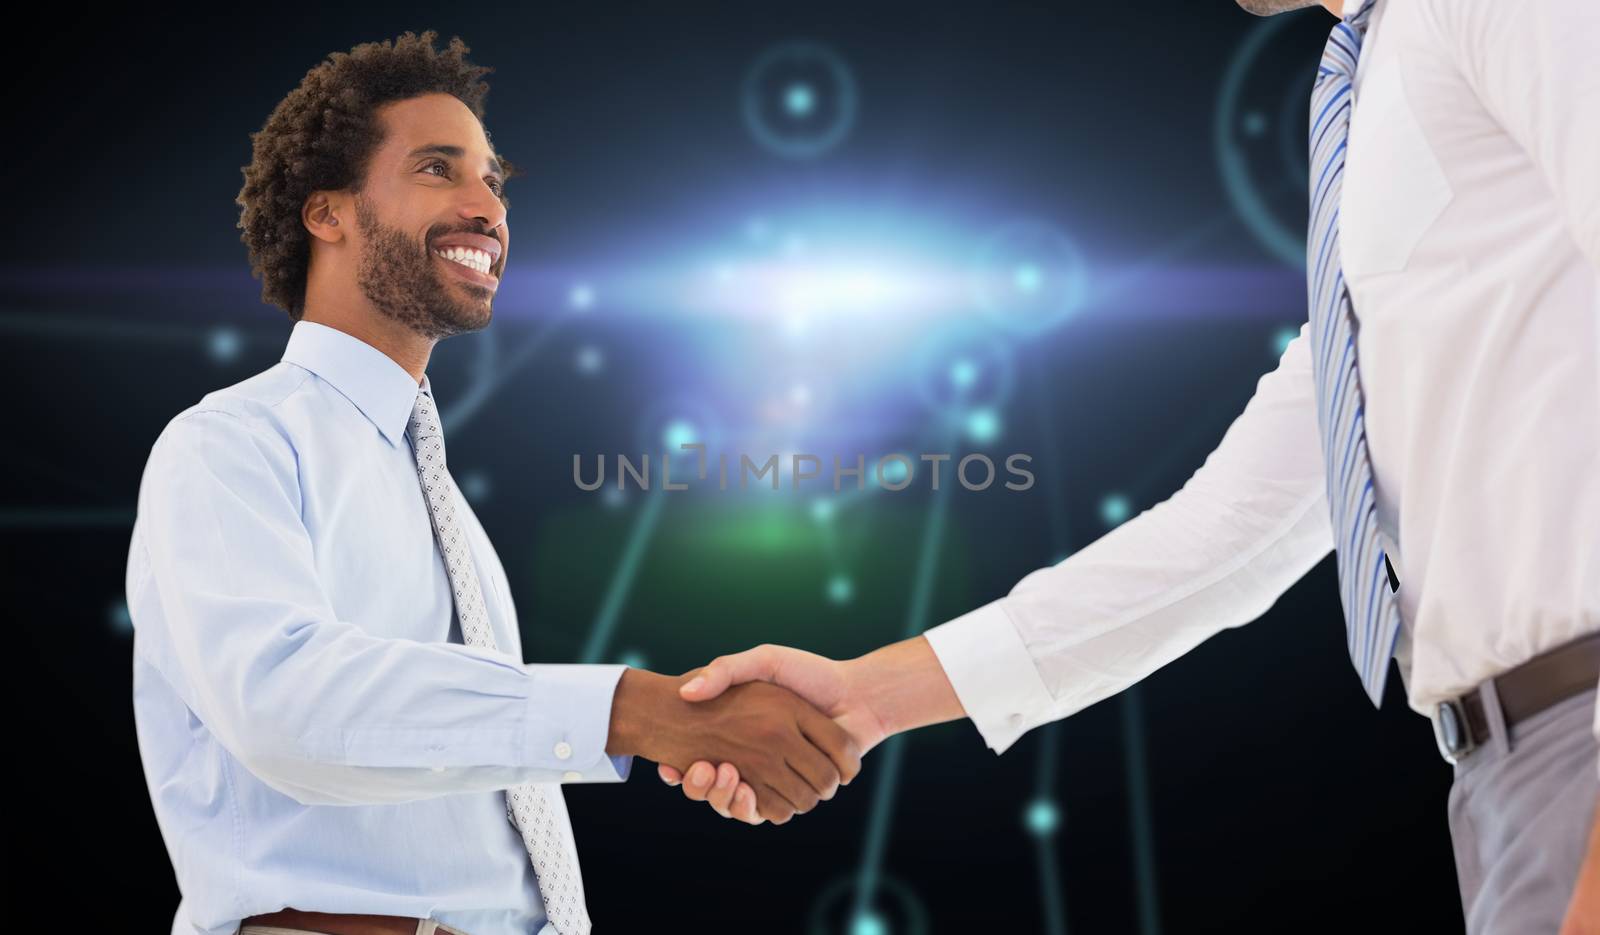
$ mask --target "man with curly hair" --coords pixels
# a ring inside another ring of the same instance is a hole
[[[762,684],[709,707],[681,700],[677,679],[619,665],[524,664],[509,582],[481,525],[451,479],[427,361],[438,340],[487,327],[509,249],[505,184],[512,171],[482,125],[486,87],[459,37],[438,51],[431,31],[333,54],[278,105],[258,134],[239,200],[243,238],[266,301],[285,309],[293,323],[282,361],[251,378],[211,393],[170,421],[154,444],[142,479],[125,583],[134,632],[134,714],[149,793],[183,895],[171,931],[199,935],[434,933],[585,935],[591,927],[560,782],[625,781],[635,754],[684,769],[697,760],[735,763],[754,791],[743,804],[780,823],[813,807],[859,770],[859,755],[846,731],[786,689]]]

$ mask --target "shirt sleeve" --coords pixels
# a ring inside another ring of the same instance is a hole
[[[1590,0],[1521,0],[1517,2],[1433,3],[1440,27],[1457,58],[1459,66],[1489,113],[1528,154],[1547,182],[1581,251],[1600,270],[1600,121],[1600,13],[1600,5]]]
[[[625,780],[632,758],[606,755],[612,697],[624,666],[532,664],[487,648],[377,636],[337,616],[319,582],[311,539],[302,521],[296,452],[276,431],[220,410],[197,410],[172,421],[153,447],[141,484],[134,547],[143,549],[146,569],[128,595],[137,645],[223,747],[265,783],[305,804],[382,804],[539,782]]]
[[[1054,566],[1030,572],[1005,596],[926,633],[959,698],[989,747],[1001,754],[1031,728],[1072,714],[1135,683],[1218,632],[1256,619],[1333,548],[1306,324],[1286,348],[1276,369],[1260,378],[1255,394],[1216,448],[1179,491]]]

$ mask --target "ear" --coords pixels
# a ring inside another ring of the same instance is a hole
[[[328,243],[335,243],[343,240],[345,228],[340,226],[340,215],[345,213],[343,199],[339,197],[339,193],[320,191],[311,193],[302,208],[302,222],[312,237]]]

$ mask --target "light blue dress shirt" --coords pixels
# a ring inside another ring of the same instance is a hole
[[[186,935],[232,933],[244,917],[281,909],[432,917],[476,935],[524,935],[549,930],[527,851],[507,815],[503,789],[524,782],[623,781],[632,760],[605,755],[612,697],[624,666],[523,664],[518,622],[504,571],[478,519],[458,492],[456,508],[470,545],[499,652],[464,645],[406,431],[419,384],[390,357],[352,335],[304,320],[294,324],[282,361],[258,375],[212,393],[171,420],[154,443],[141,483],[125,582],[134,631],[133,700],[139,747],[154,810],[183,896],[171,930]]]

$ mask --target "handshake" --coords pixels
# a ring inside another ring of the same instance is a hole
[[[895,732],[966,716],[926,639],[919,636],[849,661],[839,661],[795,649],[768,645],[719,659],[677,678],[635,669],[625,670],[614,695],[607,754],[641,756],[656,762],[663,781],[682,786],[689,799],[708,802],[720,815],[754,824],[782,824],[829,799],[859,773],[862,756]]]

